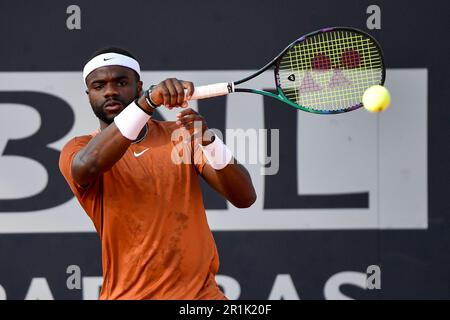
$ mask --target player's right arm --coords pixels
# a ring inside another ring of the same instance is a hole
[[[76,154],[73,160],[71,169],[72,177],[77,184],[82,187],[86,187],[101,174],[111,168],[123,155],[130,145],[132,141],[124,137],[114,122],[97,135],[82,149]]]

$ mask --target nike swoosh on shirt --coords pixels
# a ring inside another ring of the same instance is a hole
[[[133,153],[135,157],[138,157],[145,153],[145,152],[149,150],[149,148],[146,148],[146,149],[138,153],[134,152]]]

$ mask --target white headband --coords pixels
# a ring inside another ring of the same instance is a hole
[[[116,53],[105,53],[94,57],[84,66],[83,73],[83,79],[86,84],[86,79],[89,74],[96,69],[102,67],[115,65],[127,67],[137,72],[140,77],[140,67],[138,62],[134,59],[128,56]]]

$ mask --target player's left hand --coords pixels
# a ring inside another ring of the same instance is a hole
[[[192,109],[188,108],[180,112],[176,115],[177,119],[176,124],[184,128],[189,131],[193,139],[200,139],[201,143],[205,146],[209,144],[214,141],[213,135],[212,131],[208,129],[205,119],[199,113]]]

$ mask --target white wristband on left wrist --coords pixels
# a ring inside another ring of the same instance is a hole
[[[216,170],[220,170],[224,168],[229,164],[233,157],[232,151],[225,145],[221,139],[216,136],[213,142],[206,146],[199,145],[209,164]]]

